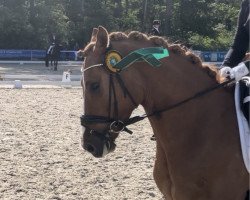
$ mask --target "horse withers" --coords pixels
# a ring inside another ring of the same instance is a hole
[[[84,128],[82,147],[96,157],[101,157],[115,150],[115,141],[121,131],[131,132],[126,126],[140,120],[140,118],[130,118],[131,113],[139,105],[143,105],[156,137],[156,157],[153,175],[157,186],[167,200],[244,200],[249,189],[249,175],[244,165],[241,152],[237,121],[234,106],[233,91],[225,87],[222,87],[220,83],[224,81],[215,68],[203,65],[198,57],[175,44],[169,44],[163,38],[155,36],[149,37],[139,32],[133,31],[129,35],[119,32],[109,34],[105,28],[101,26],[93,30],[91,41],[83,51],[85,58],[83,69],[83,78],[82,82],[84,101],[84,114],[81,118],[81,123]]]
[[[51,66],[51,69],[52,67],[54,71],[57,71],[58,62],[60,58],[60,54],[62,47],[60,44],[54,43],[56,44],[52,44],[47,50],[46,53],[45,62],[45,66],[47,67]]]

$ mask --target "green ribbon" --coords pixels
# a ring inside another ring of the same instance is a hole
[[[120,61],[113,66],[113,67],[118,69],[121,70],[127,67],[135,62],[140,61],[145,61],[154,67],[159,67],[161,64],[160,58],[161,59],[169,56],[169,54],[168,50],[162,47],[150,47],[148,48],[144,48],[136,50],[132,52],[126,56]]]

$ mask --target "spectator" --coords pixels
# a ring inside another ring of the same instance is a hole
[[[151,30],[150,35],[160,36],[160,30],[159,32],[160,22],[161,24],[160,20],[154,20],[153,22],[153,26]]]

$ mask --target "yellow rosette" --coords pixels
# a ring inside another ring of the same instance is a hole
[[[120,71],[120,70],[114,67],[118,62],[122,60],[122,58],[120,54],[116,51],[110,51],[106,54],[105,61],[105,62],[107,69],[113,73],[116,73]]]

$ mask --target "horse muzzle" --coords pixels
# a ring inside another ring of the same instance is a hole
[[[109,153],[115,150],[116,145],[112,139],[111,140],[110,134],[109,132],[105,133],[100,133],[94,130],[89,130],[91,129],[86,128],[83,134],[82,145],[83,148],[94,156],[94,157],[99,158],[103,157]]]

